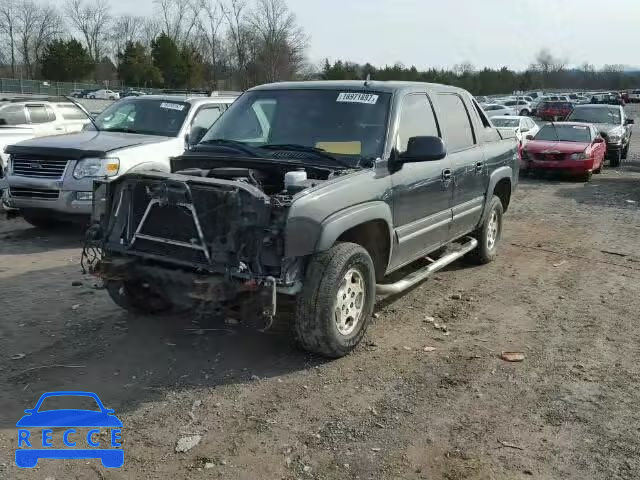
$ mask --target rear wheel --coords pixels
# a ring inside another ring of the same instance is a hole
[[[528,116],[529,112],[525,109],[524,109],[520,112],[520,116]]]
[[[467,255],[467,259],[472,262],[478,264],[486,264],[492,262],[497,256],[498,245],[501,239],[503,223],[503,213],[504,211],[502,203],[498,197],[494,195],[491,200],[488,207],[488,212],[482,225],[473,235],[478,241],[478,247]]]
[[[352,243],[338,243],[329,250],[313,255],[308,265],[303,290],[297,300],[294,332],[297,342],[303,349],[329,357],[336,358],[346,355],[356,347],[364,336],[371,317],[375,300],[375,269],[369,253],[362,246]]]

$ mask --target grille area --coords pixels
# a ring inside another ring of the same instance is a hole
[[[22,156],[17,156],[13,155],[11,159],[12,163],[12,171],[14,175],[38,178],[57,179],[61,179],[67,166],[68,160],[55,158],[42,158]]]
[[[534,158],[539,161],[562,161],[566,159],[566,155],[561,153],[559,154],[536,154],[535,153]]]
[[[47,189],[21,188],[10,187],[9,191],[12,197],[21,198],[29,198],[46,199],[53,200],[59,198],[59,190]]]

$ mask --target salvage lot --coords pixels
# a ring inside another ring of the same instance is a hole
[[[79,274],[80,230],[47,235],[18,220],[0,221],[0,296],[3,308],[0,329],[0,477],[11,478],[307,478],[416,478],[479,479],[637,478],[640,474],[640,433],[637,421],[639,362],[640,255],[638,251],[640,220],[640,141],[635,138],[629,159],[617,171],[607,170],[588,184],[565,180],[525,180],[513,199],[498,261],[483,267],[453,266],[399,298],[379,304],[377,317],[362,347],[348,357],[330,362],[298,352],[282,337],[235,331],[186,318],[130,318],[109,301],[105,292],[92,288],[92,279]],[[53,390],[86,390],[96,392],[124,423],[125,466],[120,470],[106,470],[98,462],[42,460],[35,471],[19,471],[12,462],[17,440],[15,422],[44,392]],[[175,453],[176,443],[181,437],[199,435],[201,441],[186,453]],[[498,357],[502,351],[524,352],[523,363],[506,363]],[[631,106],[630,115],[639,119],[640,108]]]

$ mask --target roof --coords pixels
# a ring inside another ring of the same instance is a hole
[[[623,108],[623,107],[619,105],[599,104],[585,104],[581,105],[577,105],[573,108],[575,109],[589,107],[587,108],[608,109],[619,109]]]
[[[340,80],[330,81],[326,80],[324,81],[283,82],[260,85],[249,90],[249,91],[264,90],[300,90],[304,89],[309,90],[334,90],[361,91],[371,90],[372,92],[393,93],[408,90],[431,89],[436,88],[441,90],[445,89],[453,91],[464,91],[456,87],[438,84],[418,82],[384,81],[379,81],[371,80],[367,82],[363,80]]]
[[[145,95],[143,96],[126,97],[120,101],[134,101],[157,100],[161,100],[177,102],[185,102],[193,104],[212,103],[233,103],[237,97],[233,96],[215,96],[211,97],[205,96],[170,95]]]
[[[497,116],[491,117],[491,120],[502,119],[512,119],[519,120],[527,118],[530,118],[525,116],[505,115],[499,115],[501,116]]]
[[[592,124],[585,122],[569,122],[564,121],[560,122],[552,122],[547,125],[575,126],[586,127],[590,127],[593,125]]]

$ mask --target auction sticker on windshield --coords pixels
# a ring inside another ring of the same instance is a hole
[[[165,102],[161,103],[160,108],[165,109],[180,111],[184,110],[185,106],[186,105],[171,103],[170,103]]]
[[[343,92],[338,95],[337,102],[344,103],[353,103],[372,104],[376,104],[378,100],[379,96],[374,94],[370,94],[353,92]]]

